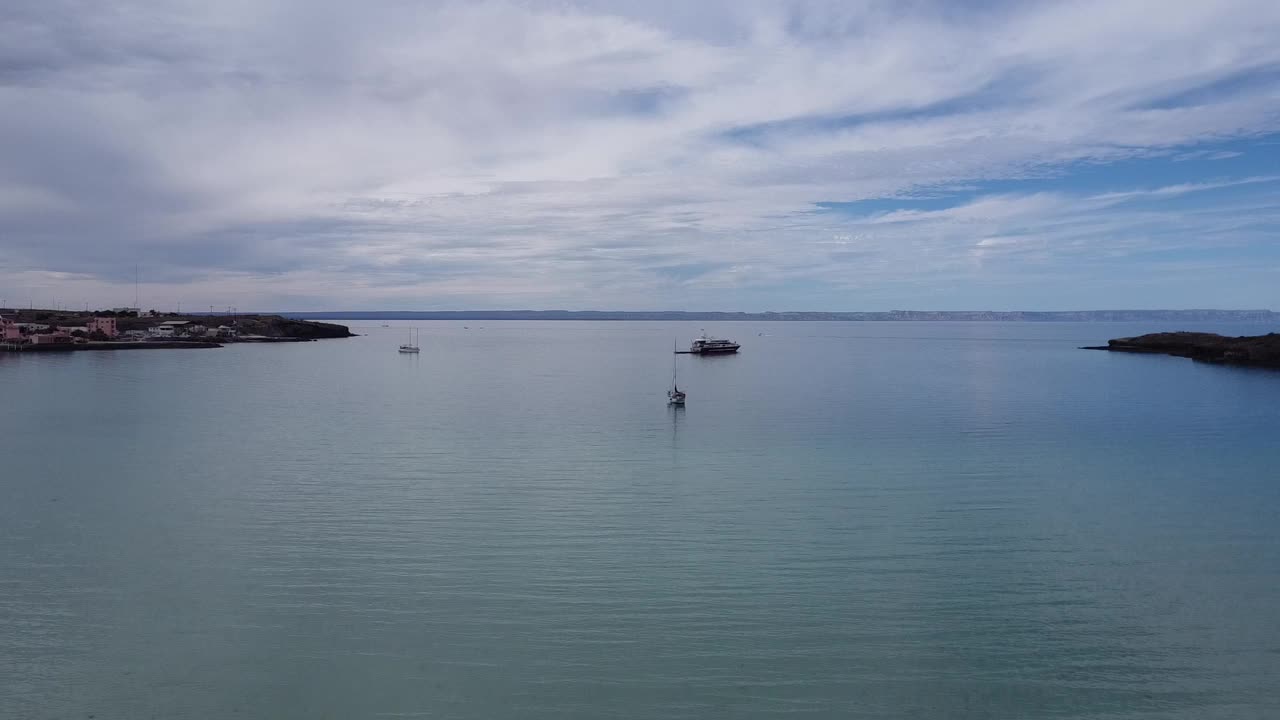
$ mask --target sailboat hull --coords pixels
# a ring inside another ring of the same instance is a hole
[[[417,340],[417,329],[415,328],[410,329],[409,343],[401,344],[398,349],[400,353],[409,354],[415,354],[419,353],[419,348]]]
[[[669,406],[679,406],[681,407],[685,405],[686,394],[678,389],[677,376],[678,368],[676,355],[673,353],[672,368],[672,387],[667,393]],[[673,351],[676,351],[676,344],[673,339]]]

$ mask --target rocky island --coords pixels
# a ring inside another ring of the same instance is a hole
[[[1106,346],[1089,346],[1082,349],[1135,353],[1155,353],[1188,358],[1202,362],[1280,369],[1280,334],[1275,333],[1259,336],[1230,337],[1209,333],[1185,332],[1170,332],[1149,334],[1135,337],[1111,339]]]

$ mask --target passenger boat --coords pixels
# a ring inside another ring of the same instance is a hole
[[[714,338],[707,336],[703,330],[703,335],[693,341],[688,352],[691,354],[720,354],[735,353],[741,348],[739,344],[731,340]]]

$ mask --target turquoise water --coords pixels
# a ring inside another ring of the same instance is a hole
[[[6,408],[0,419],[0,718],[754,718],[1267,718],[1280,712],[1280,373],[1199,365],[1183,359],[1079,351],[1074,347],[1166,327],[1111,324],[739,323],[706,328],[744,343],[738,357],[678,359],[687,409],[666,407],[673,339],[697,336],[698,324],[552,322],[355,323],[359,339],[203,350],[0,357]],[[420,356],[397,354],[408,324],[420,327]],[[1240,326],[1182,328],[1245,334],[1276,329]]]

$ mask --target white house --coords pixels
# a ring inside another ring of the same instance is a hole
[[[154,337],[169,338],[187,334],[187,329],[190,324],[190,321],[166,321],[149,329],[149,333]]]

